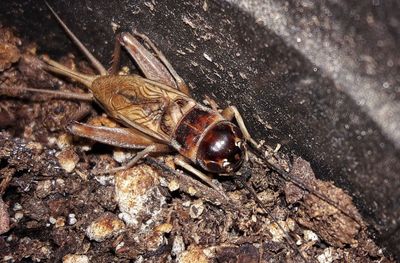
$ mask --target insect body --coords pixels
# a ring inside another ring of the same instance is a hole
[[[77,122],[67,127],[71,133],[111,145],[142,150],[126,166],[111,170],[113,171],[123,169],[133,165],[147,154],[167,152],[174,150],[181,154],[175,160],[176,164],[189,170],[216,189],[211,180],[200,171],[190,165],[188,161],[208,172],[228,175],[238,170],[246,157],[246,142],[255,143],[251,138],[237,109],[231,106],[221,112],[217,111],[217,107],[213,101],[211,109],[197,102],[190,97],[188,88],[163,55],[146,36],[135,33],[121,33],[117,38],[112,69],[110,73],[97,61],[54,12],[49,6],[49,8],[62,26],[100,73],[96,76],[85,75],[67,68],[47,57],[42,57],[46,64],[44,68],[48,71],[67,76],[84,84],[91,91],[90,95],[108,114],[127,128],[112,128],[93,126]],[[116,74],[119,61],[121,44],[126,48],[144,74],[145,78],[138,75],[121,76]],[[151,47],[152,52],[143,46],[137,39],[141,39]],[[239,127],[231,121],[236,118]]]
[[[178,151],[183,156],[202,167],[205,171],[216,173],[229,173],[238,169],[243,161],[245,154],[245,140],[239,128],[231,122],[226,120],[221,114],[198,103],[185,94],[170,87],[141,77],[137,75],[129,76],[100,76],[91,81],[89,87],[95,99],[110,116],[124,124],[151,137],[160,144],[166,144]],[[71,132],[77,133],[74,126],[70,127]],[[149,146],[158,146],[160,150],[165,149],[157,144]],[[158,149],[153,147],[155,151]]]

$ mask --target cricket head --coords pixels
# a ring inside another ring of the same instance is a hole
[[[218,173],[222,175],[228,175],[238,170],[244,161],[246,154],[245,140],[242,133],[238,127],[232,123],[227,121],[223,121],[218,123],[206,131],[206,132],[200,141],[196,158],[199,165],[205,170],[212,173]]]

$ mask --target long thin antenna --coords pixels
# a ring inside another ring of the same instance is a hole
[[[76,36],[61,19],[53,9],[48,3],[47,1],[44,1],[47,6],[58,22],[65,31],[67,34],[76,45],[98,71],[101,75],[108,75],[107,71],[104,67],[92,54],[82,43]]]
[[[6,90],[24,92],[31,92],[49,95],[53,98],[60,98],[72,100],[77,100],[91,102],[93,101],[93,96],[92,94],[65,92],[53,90],[40,89],[23,87],[14,86],[12,87],[8,87],[2,88],[2,90]],[[2,94],[0,95],[5,95],[7,96],[9,94]],[[9,96],[13,96],[15,95],[11,95]]]
[[[76,71],[72,70],[65,66],[53,60],[52,60],[46,56],[42,56],[42,60],[47,64],[43,66],[45,69],[52,72],[57,73],[61,75],[69,77],[83,84],[88,88],[90,89],[94,80],[99,77],[98,76],[90,75],[83,74]]]
[[[292,176],[281,168],[274,164],[269,161],[263,154],[259,149],[255,148],[252,147],[253,151],[256,155],[259,158],[265,160],[266,165],[271,169],[277,173],[284,179],[293,183],[303,189],[316,196],[327,203],[333,206],[361,226],[365,226],[364,225],[353,212],[346,209],[342,207],[334,201],[332,200],[322,193],[317,191],[309,186],[305,184],[300,180],[299,179]]]
[[[276,217],[271,213],[269,211],[262,201],[259,199],[254,189],[246,183],[245,179],[241,176],[237,176],[234,180],[236,184],[240,187],[242,185],[249,192],[260,208],[262,208],[264,211],[272,220],[284,234],[285,238],[292,250],[298,253],[304,262],[308,262],[303,255],[297,246],[294,240],[293,239],[288,233],[281,225],[278,221]]]

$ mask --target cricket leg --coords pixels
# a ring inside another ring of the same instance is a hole
[[[117,35],[115,42],[114,48],[112,56],[112,64],[108,72],[111,75],[116,75],[118,72],[121,56],[121,39],[120,35]]]
[[[235,106],[230,106],[225,109],[221,113],[224,118],[230,121],[234,118],[235,118],[239,126],[239,127],[245,138],[251,145],[252,147],[257,148],[257,144],[255,140],[253,139],[252,138],[245,125],[242,117],[238,110]]]
[[[146,78],[161,83],[170,87],[176,88],[175,82],[173,78],[166,67],[146,48],[130,33],[126,32],[121,32],[117,37],[117,41],[119,41],[120,45],[124,46],[128,52],[135,61],[140,69],[142,71]]]
[[[124,165],[117,168],[109,169],[105,171],[98,172],[95,174],[104,174],[106,173],[111,174],[128,169],[132,167],[139,161],[144,158],[148,155],[152,153],[158,153],[166,151],[165,146],[167,145],[159,144],[153,144],[148,146],[142,150],[136,153],[136,155],[129,162]]]
[[[43,94],[48,95],[53,98],[61,99],[76,100],[89,102],[93,101],[93,95],[89,93],[83,94],[75,93],[71,92],[53,91],[55,90],[38,89],[22,87],[13,87],[8,90],[10,91],[4,94],[5,95],[10,96],[15,97],[13,96],[18,96],[18,94],[13,95],[16,91],[21,92],[31,92]],[[2,88],[1,92],[3,96],[3,91],[7,90],[9,88]]]
[[[87,58],[100,74],[101,75],[108,75],[107,71],[104,67],[91,53],[82,43],[76,36],[67,26],[56,13],[50,5],[49,5],[46,0],[45,3],[49,9],[60,25],[71,39],[74,43]]]
[[[208,104],[214,111],[219,112],[219,106],[214,99],[211,98],[207,95],[205,95],[205,100],[207,104],[208,102]]]
[[[225,194],[221,188],[214,184],[210,178],[206,175],[200,171],[195,168],[191,165],[185,161],[185,160],[182,156],[178,156],[174,158],[175,165],[176,164],[181,167],[190,172],[194,175],[196,176],[215,190],[222,194],[226,199],[229,199]]]
[[[164,55],[155,45],[146,35],[135,32],[133,32],[134,36],[141,38],[144,41],[149,45],[158,57],[160,60],[168,70],[174,79],[178,89],[179,90],[189,96],[190,96],[190,91],[188,87],[181,77],[180,77],[169,62]]]
[[[97,76],[93,76],[80,73],[76,71],[72,70],[61,64],[53,60],[46,56],[42,56],[41,58],[45,63],[43,66],[44,69],[51,72],[59,74],[63,76],[69,77],[83,84],[90,89],[94,80],[99,77]]]
[[[77,136],[86,138],[105,144],[118,147],[130,149],[143,149],[151,145],[155,145],[158,147],[155,149],[161,152],[166,152],[171,151],[167,145],[158,143],[154,141],[151,137],[147,136],[140,132],[133,129],[125,128],[114,128],[102,126],[97,126],[76,122],[75,122],[68,126],[67,125],[67,130],[72,134]]]
[[[135,33],[131,34],[131,33],[124,32],[119,35],[119,40],[121,45],[125,47],[132,57],[136,62],[143,73],[147,78],[158,82],[166,85],[170,87],[176,88],[187,95],[189,95],[189,89],[183,81],[177,74],[160,50],[157,49],[147,36],[141,34]],[[146,48],[138,41],[136,37],[141,38],[145,43],[149,45],[152,50],[158,58],[155,57],[153,53]]]
[[[140,149],[140,151],[126,164],[120,167],[96,173],[98,174],[109,173],[113,173],[130,168],[140,160],[150,153],[159,153],[170,152],[171,150],[168,145],[158,143],[154,142],[151,138],[135,130],[126,128],[114,128],[90,125],[76,122],[67,127],[68,131],[75,135],[106,144],[123,148],[134,149]]]
[[[65,116],[62,127],[65,129],[68,128],[69,124],[80,120],[90,114],[92,108],[91,105],[85,102],[79,104],[79,108],[76,110],[70,115]],[[51,115],[47,115],[44,119],[43,122],[44,126],[49,129],[52,129],[46,124],[52,119]]]

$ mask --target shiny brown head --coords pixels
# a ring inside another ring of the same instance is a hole
[[[207,131],[200,142],[196,158],[199,165],[205,170],[213,173],[228,174],[237,171],[241,166],[245,158],[246,153],[245,142],[243,135],[238,127],[232,123],[228,122],[220,122]]]

